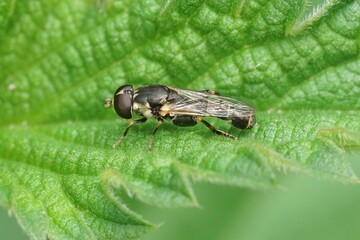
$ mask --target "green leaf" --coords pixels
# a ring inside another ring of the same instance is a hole
[[[308,14],[305,1],[225,1],[70,1],[44,0],[38,1],[10,0],[0,3],[0,104],[2,112],[0,119],[0,203],[12,211],[28,235],[33,238],[67,239],[72,238],[135,238],[156,227],[126,206],[123,196],[128,195],[148,204],[163,207],[196,207],[198,204],[191,185],[194,180],[259,189],[276,186],[276,176],[284,172],[293,172],[346,183],[360,183],[352,169],[349,154],[360,156],[360,14],[359,1],[327,1]],[[146,149],[155,121],[133,127],[124,141],[115,150],[111,147],[129,123],[103,107],[104,99],[111,96],[117,87],[125,83],[137,86],[156,83],[197,90],[214,89],[223,95],[243,100],[255,106],[257,110],[257,124],[254,129],[243,132],[220,120],[208,119],[218,128],[237,136],[238,140],[234,141],[213,134],[203,126],[181,128],[165,123],[155,136],[152,153]]]

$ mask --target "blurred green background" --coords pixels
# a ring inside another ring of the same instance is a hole
[[[195,184],[195,192],[203,209],[162,209],[144,205],[136,201],[129,202],[132,208],[143,214],[148,220],[162,225],[157,230],[146,235],[144,239],[150,240],[157,239],[182,239],[219,239],[223,240],[242,239],[252,240],[263,239],[271,240],[288,239],[298,239],[335,240],[339,239],[354,240],[360,238],[360,186],[354,185],[345,185],[336,183],[319,181],[312,178],[287,175],[278,180],[285,189],[281,190],[272,189],[260,192],[251,190],[219,186],[213,186],[209,184]],[[13,217],[10,218],[5,210],[1,208],[0,215],[0,225],[1,239],[27,239]],[[355,170],[359,173],[360,167],[358,155],[353,155],[352,160]]]

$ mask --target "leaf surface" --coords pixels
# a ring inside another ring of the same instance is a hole
[[[328,1],[323,7],[308,15],[303,1],[138,1],[19,1],[7,0],[0,4],[0,104],[2,112],[0,119],[0,203],[13,211],[19,222],[30,237],[58,239],[80,238],[136,238],[155,227],[125,205],[123,198],[125,194],[152,205],[163,207],[194,207],[199,205],[191,186],[192,181],[203,181],[259,189],[276,186],[276,176],[283,172],[293,172],[346,183],[360,183],[353,171],[347,154],[360,154],[360,60],[359,56],[360,6],[359,1]],[[114,150],[111,146],[125,129],[129,121],[119,120],[115,113],[103,108],[104,99],[111,96],[118,86],[132,83],[135,87],[156,83],[197,90],[213,89],[224,95],[252,104],[257,110],[257,124],[253,130],[241,131],[220,120],[208,119],[218,128],[238,137],[236,141],[214,135],[203,126],[181,128],[165,123],[156,134],[152,153],[146,149],[155,121],[133,127],[124,141]]]

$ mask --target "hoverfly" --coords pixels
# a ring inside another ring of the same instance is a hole
[[[193,126],[200,122],[210,129],[214,133],[232,139],[237,139],[233,135],[217,129],[202,118],[205,117],[214,117],[219,118],[228,122],[239,129],[250,129],[256,124],[255,109],[248,105],[234,99],[222,96],[216,92],[210,90],[196,91],[160,85],[151,85],[138,88],[134,90],[132,85],[124,85],[115,90],[114,99],[106,99],[105,107],[109,107],[113,105],[116,112],[120,117],[127,119],[132,118],[133,111],[142,118],[131,121],[121,136],[113,145],[114,148],[123,140],[132,125],[145,122],[150,118],[155,118],[158,122],[152,133],[149,144],[149,150],[151,151],[154,136],[160,126],[165,120],[169,120],[175,125],[183,127]]]

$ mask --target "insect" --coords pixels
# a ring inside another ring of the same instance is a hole
[[[160,85],[151,85],[138,88],[134,90],[133,85],[124,85],[115,90],[114,99],[106,99],[105,107],[109,107],[113,105],[116,112],[119,116],[126,119],[131,119],[133,113],[143,117],[131,121],[121,136],[113,145],[114,148],[123,140],[131,126],[137,124],[146,122],[150,118],[155,118],[158,122],[152,133],[149,144],[149,149],[151,152],[154,136],[161,124],[167,119],[177,126],[186,127],[193,126],[200,122],[210,129],[214,133],[232,139],[237,139],[233,135],[217,129],[202,118],[207,117],[214,117],[219,118],[228,122],[239,129],[250,129],[256,124],[255,109],[248,105],[237,100],[219,95],[217,92],[209,90],[196,91]]]

